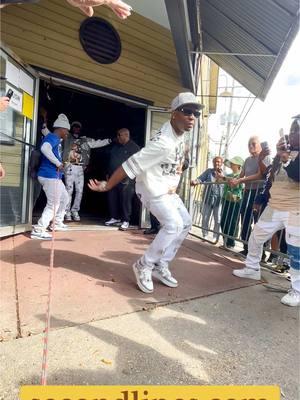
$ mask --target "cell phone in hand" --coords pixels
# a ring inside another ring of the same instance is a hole
[[[261,142],[261,146],[262,150],[266,150],[269,149],[269,146],[267,141],[263,141],[265,142]]]
[[[6,94],[6,98],[7,96],[10,100],[13,94],[13,90],[12,89],[8,89],[7,93]]]

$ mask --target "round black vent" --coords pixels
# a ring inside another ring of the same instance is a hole
[[[93,18],[88,18],[83,21],[80,27],[80,41],[82,46],[88,55],[94,60],[102,64],[111,64],[119,59],[121,52],[121,42],[120,37],[117,31],[110,23],[103,19],[98,17],[91,17]]]

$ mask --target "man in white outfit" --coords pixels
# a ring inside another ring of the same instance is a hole
[[[65,220],[68,221],[80,221],[80,217],[79,213],[83,194],[84,184],[84,171],[88,165],[90,160],[91,149],[103,147],[111,143],[111,139],[100,139],[96,140],[92,138],[81,135],[82,125],[79,121],[74,121],[71,125],[70,134],[64,143],[63,158],[65,165],[65,178],[66,188],[69,195],[69,202],[66,209]],[[75,195],[73,204],[71,204],[74,189],[75,187]]]
[[[125,161],[113,174],[108,181],[90,180],[89,185],[90,189],[102,192],[110,190],[125,178],[136,179],[136,193],[144,204],[160,223],[161,229],[145,253],[133,266],[134,272],[139,289],[146,293],[153,293],[153,276],[169,287],[177,287],[178,283],[169,270],[169,264],[174,258],[181,244],[191,228],[192,220],[182,201],[176,193],[182,171],[182,167],[185,160],[185,152],[184,133],[193,129],[196,120],[200,115],[200,110],[204,107],[198,103],[196,97],[190,92],[179,94],[171,103],[171,121],[165,123],[144,148]]]
[[[66,207],[69,201],[69,197],[65,187],[62,181],[63,167],[61,152],[61,141],[67,138],[70,127],[68,119],[64,114],[60,114],[53,125],[54,130],[53,133],[49,132],[43,140],[41,147],[41,162],[37,174],[39,183],[41,184],[47,198],[47,203],[39,220],[36,226],[34,226],[31,235],[31,239],[49,240],[53,237],[46,231],[51,221],[52,221],[52,229],[59,230],[65,230],[66,226],[63,222]]]

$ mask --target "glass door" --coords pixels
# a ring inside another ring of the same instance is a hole
[[[164,123],[170,120],[171,113],[167,109],[150,107],[147,110],[146,134],[145,145],[161,127]],[[141,227],[144,228],[150,225],[150,217],[149,213],[144,206],[142,206],[141,223]]]
[[[1,46],[0,55],[0,69],[1,73],[0,86],[0,95],[4,96],[10,88],[13,92],[8,109],[0,114],[0,149],[1,165],[5,172],[0,181],[0,218],[1,236],[5,236],[27,230],[31,223],[30,200],[31,187],[28,172],[28,165],[30,153],[35,141],[34,126],[37,104],[37,77],[35,73],[31,68],[26,66],[14,55],[7,49]]]

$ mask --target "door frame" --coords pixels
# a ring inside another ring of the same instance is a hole
[[[145,142],[145,146],[151,137],[152,125],[151,126],[152,118],[152,112],[170,113],[170,110],[166,108],[160,107],[148,106],[147,108],[146,123]],[[147,211],[146,207],[142,204],[141,209],[140,223],[140,227],[143,229],[147,227]]]
[[[25,216],[27,211],[28,215],[27,222],[16,225],[9,225],[1,227],[1,232],[0,237],[3,237],[20,233],[31,230],[32,220],[32,209],[33,185],[28,173],[30,150],[29,146],[25,144],[24,156],[24,165],[21,177],[24,187],[23,186],[22,203],[22,216]],[[39,87],[39,76],[37,71],[27,64],[4,43],[0,40],[1,51],[9,57],[34,79],[34,106],[32,123],[30,128],[28,128],[28,121],[31,121],[27,117],[23,116],[24,120],[23,135],[23,140],[34,147],[36,142],[37,117],[38,113]]]

